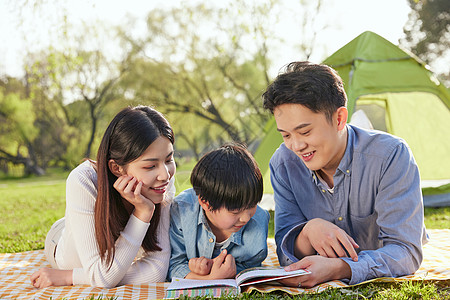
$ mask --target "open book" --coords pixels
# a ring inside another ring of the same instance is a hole
[[[246,269],[236,275],[235,279],[202,280],[176,278],[172,278],[172,281],[166,291],[165,299],[171,299],[180,297],[182,295],[193,297],[198,296],[202,296],[219,297],[226,294],[229,295],[238,295],[241,291],[241,287],[249,285],[257,284],[301,275],[310,274],[310,271],[303,269],[286,272],[283,267],[262,266]]]

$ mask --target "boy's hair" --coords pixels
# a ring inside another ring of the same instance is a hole
[[[229,143],[207,153],[201,158],[195,166],[191,174],[190,181],[197,196],[208,202],[213,211],[224,207],[228,210],[242,210],[251,208],[257,205],[261,200],[263,192],[263,179],[256,162],[250,152],[240,145]]]
[[[284,72],[279,74],[273,82],[268,87],[262,96],[263,100],[263,107],[273,112],[276,107],[283,104],[300,104],[316,113],[324,113],[328,121],[331,122],[332,116],[338,108],[347,105],[347,97],[343,85],[342,80],[335,70],[326,65],[320,64],[315,64],[306,61],[302,62],[292,62],[286,66]]]

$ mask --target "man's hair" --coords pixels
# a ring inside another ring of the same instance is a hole
[[[284,72],[280,73],[273,82],[268,87],[262,96],[263,100],[263,107],[273,112],[276,107],[283,104],[300,104],[316,113],[324,113],[327,119],[331,121],[332,116],[338,108],[347,105],[347,97],[343,85],[342,80],[335,70],[326,65],[307,62],[292,62],[286,66]]]
[[[198,162],[195,166],[191,174],[190,180],[196,194],[203,200],[209,203],[213,211],[224,207],[228,210],[242,210],[251,208],[257,205],[261,200],[263,192],[263,179],[256,162],[250,152],[240,145],[236,144],[226,144],[221,147],[205,154]]]

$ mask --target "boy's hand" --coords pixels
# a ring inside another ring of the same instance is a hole
[[[229,254],[227,256],[227,251],[223,250],[217,257],[213,259],[213,264],[210,273],[209,279],[221,279],[234,278],[236,274],[236,267],[235,260],[233,256]]]
[[[211,269],[214,261],[215,260],[207,258],[203,256],[198,258],[193,258],[189,260],[189,267],[190,271],[199,275],[206,275],[210,274]]]

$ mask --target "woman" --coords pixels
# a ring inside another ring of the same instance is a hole
[[[50,286],[85,284],[109,288],[126,284],[137,284],[164,281],[166,276],[170,257],[169,228],[169,218],[170,202],[174,195],[173,177],[176,169],[173,157],[174,135],[169,123],[158,111],[145,106],[138,106],[133,108],[126,108],[117,114],[107,128],[100,145],[97,156],[97,161],[86,160],[71,172],[67,180],[65,217],[54,224],[48,234],[45,245],[45,253],[52,268],[42,268],[31,276],[32,284],[39,289]]]

